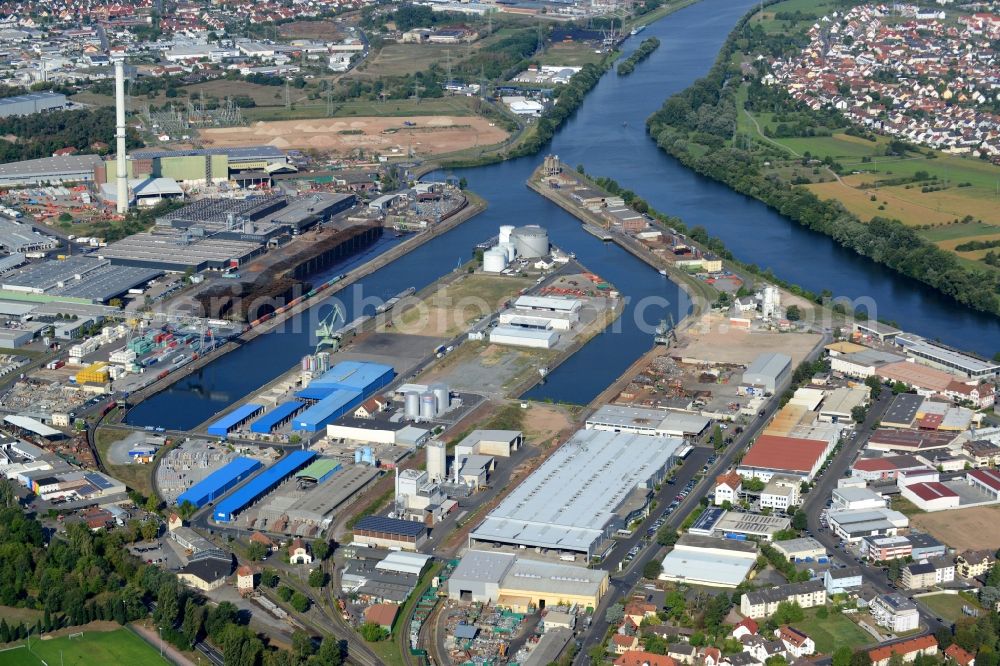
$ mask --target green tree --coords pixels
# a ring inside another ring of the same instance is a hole
[[[276,587],[279,581],[279,577],[277,573],[274,569],[266,568],[261,572],[261,584],[266,587],[271,588]]]
[[[291,599],[294,593],[290,587],[286,586],[282,586],[277,589],[277,594],[282,601],[287,602]]]
[[[323,638],[318,651],[313,661],[319,666],[339,666],[343,663],[344,649],[340,641],[336,637],[328,636]]]
[[[359,632],[366,641],[371,642],[377,642],[383,640],[388,637],[388,631],[383,627],[373,622],[366,622],[359,627]]]
[[[308,579],[308,583],[311,587],[320,588],[327,584],[327,574],[323,571],[322,567],[318,567],[312,570],[311,569]]]
[[[679,534],[674,526],[664,525],[658,531],[656,535],[656,540],[658,544],[665,546],[671,547],[676,543],[679,538]]]
[[[867,651],[863,649],[853,652],[850,662],[850,666],[872,666],[872,661]]]
[[[875,375],[865,378],[865,383],[870,389],[872,398],[878,399],[882,389],[882,383],[879,377]]]
[[[786,309],[785,316],[788,321],[799,321],[801,318],[801,312],[799,306],[792,304],[794,305],[789,305]]]
[[[719,450],[724,447],[724,441],[723,432],[720,426],[716,425],[713,430],[712,435],[712,441],[714,449]]]
[[[312,542],[312,552],[315,558],[319,559],[320,561],[324,561],[328,557],[330,550],[330,545],[328,541],[324,539],[317,539]]]
[[[643,568],[643,576],[648,579],[653,580],[657,580],[662,570],[662,564],[658,560],[654,559],[646,563]]]
[[[311,636],[304,631],[297,629],[292,633],[292,654],[300,663],[304,663],[315,651],[314,645]]]
[[[606,612],[605,618],[608,624],[613,625],[619,624],[624,618],[624,606],[620,603],[616,603],[609,607]]]
[[[868,411],[866,407],[861,405],[857,405],[851,408],[851,416],[855,423],[863,423],[867,416]]]
[[[267,553],[267,547],[257,541],[252,541],[247,548],[247,557],[252,561],[262,561]]]
[[[793,515],[791,523],[793,528],[796,530],[803,530],[807,529],[808,523],[808,517],[805,511],[800,510],[796,510]]]
[[[832,656],[832,666],[851,666],[852,651],[849,646],[843,645],[837,647]]]
[[[194,645],[200,638],[204,629],[205,607],[195,602],[194,598],[188,598],[185,606],[184,615],[182,623],[182,632],[189,645]]]
[[[311,603],[308,597],[307,598],[303,593],[295,591],[290,600],[290,603],[293,608],[300,613],[304,613],[309,610]]]

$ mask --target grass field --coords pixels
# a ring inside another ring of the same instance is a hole
[[[600,64],[607,54],[596,52],[594,44],[575,42],[557,42],[550,45],[537,59],[540,65],[554,65],[571,67],[589,64]]]
[[[137,491],[147,497],[153,494],[152,473],[153,465],[113,465],[105,463],[109,473],[114,477],[125,483],[127,487]],[[109,446],[127,435],[127,431],[103,428],[96,431],[96,445],[102,460],[107,461]]]
[[[125,628],[109,632],[85,632],[83,636],[71,639],[67,637],[56,638],[45,640],[32,640],[30,653],[26,648],[18,648],[0,652],[0,666],[28,666],[46,663],[52,666],[59,664],[66,666],[91,666],[97,664],[119,664],[133,666],[141,666],[170,663],[138,636]]]
[[[792,623],[792,626],[812,637],[816,644],[817,653],[831,654],[838,646],[846,645],[852,648],[856,648],[870,644],[874,642],[873,637],[855,624],[850,618],[843,614],[830,611],[826,619],[821,619],[816,616],[816,609],[805,610],[806,616],[804,621]]]
[[[478,274],[468,276],[436,292],[419,306],[404,310],[402,314],[392,319],[397,332],[445,337],[452,337],[467,329],[474,319],[488,314],[496,310],[502,302],[516,295],[522,289],[532,285],[531,279],[496,277]]]
[[[981,607],[977,601],[965,597],[959,594],[945,594],[943,593],[919,597],[919,601],[929,608],[936,616],[953,623],[958,620],[969,616],[965,615],[962,610],[963,606],[969,606],[981,610]]]
[[[297,103],[294,108],[276,107],[260,107],[243,110],[243,115],[252,121],[263,120],[295,120],[334,117],[374,116],[393,117],[428,115],[469,116],[475,114],[473,107],[473,99],[463,96],[450,96],[450,97],[380,101],[354,100],[334,104],[329,117],[325,102],[312,100],[309,104]]]

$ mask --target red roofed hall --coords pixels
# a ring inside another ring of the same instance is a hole
[[[776,473],[797,475],[807,481],[811,481],[833,448],[833,442],[765,434],[760,436],[747,452],[737,470],[743,476],[749,478],[756,477],[766,481]]]
[[[995,500],[1000,500],[1000,472],[993,469],[983,468],[969,471],[966,478],[968,483],[979,490],[989,495]]]
[[[623,654],[614,660],[614,666],[677,666],[676,661],[671,657],[644,651],[631,651]]]
[[[937,481],[930,481],[903,485],[900,489],[900,495],[925,511],[936,511],[959,508],[961,498],[957,492]]]

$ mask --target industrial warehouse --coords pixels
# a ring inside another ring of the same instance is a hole
[[[32,264],[15,272],[9,273],[0,278],[0,290],[43,297],[47,300],[75,300],[91,303],[106,303],[113,298],[123,295],[135,287],[144,286],[162,274],[160,270],[145,268],[112,266],[111,262],[82,255],[59,261]]]
[[[601,555],[611,548],[613,534],[647,511],[652,490],[675,462],[683,443],[681,439],[589,430],[576,433],[518,486],[469,535],[470,544],[499,544],[515,547],[532,547],[583,556],[587,559]]]

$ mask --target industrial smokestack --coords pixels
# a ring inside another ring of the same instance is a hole
[[[127,173],[125,102],[125,92],[124,53],[119,52],[112,55],[114,61],[116,100],[116,179],[117,191],[116,195],[117,213],[126,214],[129,208]]]

